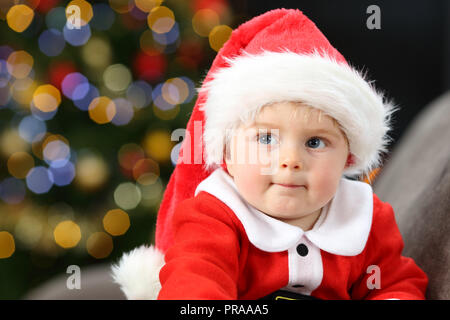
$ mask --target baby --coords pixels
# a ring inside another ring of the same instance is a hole
[[[129,298],[190,299],[250,299],[273,298],[364,299],[424,299],[427,277],[414,261],[401,255],[403,244],[391,206],[379,200],[370,185],[347,177],[360,177],[380,165],[381,153],[386,151],[391,115],[394,109],[359,73],[352,69],[312,22],[299,11],[280,9],[268,12],[240,26],[220,51],[204,82],[187,128],[190,134],[198,132],[198,123],[204,124],[202,141],[198,143],[185,138],[177,165],[166,190],[158,215],[156,234],[156,247],[142,247],[123,257],[115,271],[115,277]],[[205,162],[197,165],[186,161],[189,150],[204,150]]]

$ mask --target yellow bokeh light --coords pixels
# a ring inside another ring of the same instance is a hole
[[[189,88],[187,84],[183,79],[179,78],[173,78],[167,80],[163,85],[161,91],[162,97],[169,103],[173,105],[179,104],[185,101],[189,94]]]
[[[55,242],[63,248],[70,248],[74,247],[78,244],[81,239],[81,230],[79,226],[73,221],[68,220],[59,223],[55,228],[53,233]]]
[[[18,79],[22,79],[27,77],[30,73],[32,69],[34,63],[34,59],[30,54],[23,50],[19,50],[14,52],[10,54],[7,60],[7,69],[9,73],[13,76]]]
[[[129,182],[125,182],[118,185],[114,192],[114,200],[117,206],[121,207],[122,209],[129,210],[136,208],[141,200],[142,196],[139,188],[133,183]]]
[[[135,4],[141,11],[145,12],[149,12],[155,7],[160,6],[163,1],[164,0],[135,0]]]
[[[105,258],[110,255],[113,249],[113,242],[111,236],[104,232],[96,232],[91,234],[88,239],[86,243],[86,247],[89,254],[96,259],[100,259]]]
[[[13,30],[20,33],[27,29],[31,23],[34,17],[34,11],[29,7],[23,4],[18,4],[10,8],[7,14],[6,18],[8,26]]]
[[[38,85],[33,79],[29,78],[25,78],[23,79],[19,79],[14,81],[10,88],[11,94],[14,100],[20,104],[28,110],[31,103],[33,99],[33,95]]]
[[[32,156],[26,152],[14,152],[9,158],[7,162],[8,172],[13,176],[17,178],[22,179],[26,177],[30,169],[34,167],[34,160]]]
[[[14,253],[15,249],[15,244],[13,236],[8,232],[6,231],[0,231],[0,259],[8,258]]]
[[[175,24],[175,17],[173,11],[167,7],[163,6],[159,6],[152,9],[149,14],[147,18],[147,22],[150,29],[157,33],[161,34],[169,32]]]
[[[59,106],[61,102],[61,95],[59,90],[52,85],[48,84],[46,85],[41,85],[34,91],[33,96],[33,103],[35,107],[43,112],[51,112],[56,110]]]
[[[85,26],[93,17],[93,9],[90,3],[84,0],[73,0],[65,7],[68,8],[71,6],[77,6],[79,9],[79,17],[80,26]],[[70,10],[66,10],[66,18],[68,21],[72,21],[72,13],[67,11],[69,11]]]
[[[115,209],[107,212],[103,219],[103,224],[104,228],[107,232],[113,236],[118,236],[122,235],[126,233],[130,226],[130,220],[128,214],[124,211],[120,209]]]
[[[230,38],[233,29],[226,25],[220,25],[213,28],[209,35],[209,41],[211,48],[218,52],[222,47],[226,41]]]
[[[89,116],[93,121],[99,124],[103,124],[108,123],[113,119],[116,113],[116,107],[114,102],[109,98],[105,96],[99,96],[101,97],[94,98],[91,102],[88,108]]]
[[[164,162],[169,160],[170,158],[171,151],[174,145],[174,141],[171,141],[171,136],[169,132],[162,130],[158,130],[149,133],[145,136],[143,144],[144,149],[149,156],[158,162]]]
[[[133,2],[128,0],[109,0],[109,4],[112,9],[117,12],[122,14],[125,13],[129,12],[133,7]]]
[[[126,90],[132,81],[132,77],[131,73],[127,67],[121,64],[115,64],[108,67],[103,74],[103,79],[106,87],[110,90],[116,92],[120,92]]]
[[[95,155],[90,154],[88,155],[81,155],[78,160],[76,164],[76,170],[75,183],[83,189],[90,191],[95,190],[101,187],[106,181],[109,175],[107,164],[103,159]]]
[[[158,206],[158,205],[161,201],[164,190],[162,183],[160,178],[157,178],[153,184],[144,185],[140,185],[142,195],[142,199],[140,204],[146,207],[151,207]]]
[[[104,68],[110,64],[111,58],[111,49],[110,45],[108,41],[102,38],[98,37],[93,37],[81,48],[82,52],[82,58],[89,66],[100,69]]]
[[[196,12],[193,17],[192,21],[192,25],[195,32],[199,35],[203,37],[208,37],[212,29],[220,23],[219,17],[217,13],[213,10],[209,9],[201,9]]]
[[[0,152],[3,154],[8,157],[14,153],[17,152],[24,151],[28,149],[28,143],[20,137],[19,132],[15,129],[10,129],[3,132],[0,137]]]

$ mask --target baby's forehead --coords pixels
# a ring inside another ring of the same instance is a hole
[[[279,124],[280,126],[285,125],[299,125],[299,124],[312,126],[313,125],[339,127],[338,122],[333,118],[317,108],[313,107],[301,102],[279,102],[273,103],[264,106],[255,114],[253,119],[249,119],[247,125],[253,125],[261,123],[269,123],[274,125]]]

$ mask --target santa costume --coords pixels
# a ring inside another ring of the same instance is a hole
[[[377,198],[369,184],[345,178],[365,174],[380,164],[380,154],[386,151],[391,115],[394,108],[360,73],[351,67],[314,24],[300,10],[276,9],[252,19],[236,29],[217,55],[204,81],[187,127],[186,136],[195,137],[200,127],[202,139],[184,139],[178,161],[167,187],[157,217],[155,246],[143,246],[125,254],[113,269],[113,276],[129,299],[259,299],[283,291],[324,299],[423,299],[428,278],[412,259],[401,256],[403,244],[391,206]],[[270,103],[284,101],[300,101],[322,111],[336,120],[348,139],[351,154],[350,161],[333,199],[323,208],[319,218],[311,230],[306,231],[268,216],[246,202],[241,196],[226,168],[223,151],[227,140],[226,132],[245,116]]]

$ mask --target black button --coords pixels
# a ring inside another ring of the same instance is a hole
[[[306,245],[304,244],[299,244],[296,249],[299,255],[303,257],[307,255],[308,253],[308,249]]]

